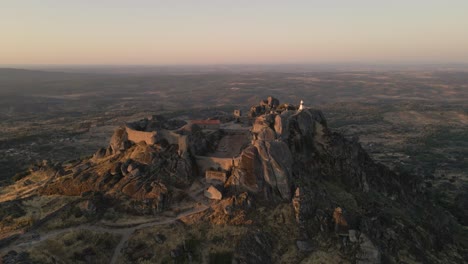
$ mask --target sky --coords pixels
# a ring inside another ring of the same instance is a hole
[[[332,63],[468,63],[468,0],[341,0],[235,0],[165,0],[0,0],[0,64],[25,64],[168,65],[213,64],[309,64]]]

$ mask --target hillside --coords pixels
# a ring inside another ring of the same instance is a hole
[[[218,116],[215,122],[171,119],[157,115],[117,128],[108,147],[99,149],[92,157],[65,163],[44,162],[33,167],[28,175],[0,192],[2,228],[0,245],[4,263],[14,263],[19,261],[47,263],[55,261],[99,263],[103,262],[122,263],[142,261],[168,263],[321,263],[461,263],[468,258],[467,230],[449,213],[430,200],[423,181],[419,177],[395,173],[384,165],[374,162],[359,143],[331,130],[321,110],[281,103],[276,98],[270,97],[251,108],[249,113],[240,117]]]

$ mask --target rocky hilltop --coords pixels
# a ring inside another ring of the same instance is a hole
[[[348,139],[329,129],[323,113],[319,110],[306,107],[280,103],[278,99],[270,97],[250,109],[248,116],[229,117],[203,120],[179,120],[156,116],[120,126],[114,133],[107,148],[99,149],[92,157],[67,164],[37,164],[34,174],[18,183],[28,187],[16,188],[15,196],[5,191],[1,198],[4,206],[21,206],[17,201],[31,199],[32,195],[43,197],[80,197],[75,201],[83,212],[94,211],[93,223],[100,223],[107,211],[157,219],[171,212],[186,225],[185,233],[190,233],[201,245],[189,246],[187,240],[171,247],[160,247],[157,243],[167,245],[159,235],[156,243],[144,240],[140,244],[123,241],[114,251],[111,262],[146,260],[158,262],[161,254],[180,262],[243,263],[434,263],[461,263],[468,258],[466,232],[449,213],[434,205],[427,197],[422,181],[416,177],[396,174],[383,165],[374,162],[355,139]],[[232,226],[232,230],[224,229],[216,234],[218,240],[206,238],[208,231],[194,232],[206,224],[209,230],[216,230],[221,226]],[[23,230],[39,230],[51,216],[47,215]],[[16,237],[5,236],[3,243],[6,248],[14,246]],[[9,261],[19,256],[10,252],[4,258]],[[36,181],[33,176],[40,172],[44,177]],[[138,230],[134,229],[132,235],[138,237]]]

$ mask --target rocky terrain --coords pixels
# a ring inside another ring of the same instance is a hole
[[[252,107],[248,115],[237,127],[247,126],[246,143],[227,166],[224,160],[209,157],[220,147],[223,137],[227,137],[236,123],[228,116],[223,117],[220,129],[206,129],[186,121],[157,116],[133,123],[133,127],[142,132],[154,132],[154,142],[136,141],[125,125],[116,129],[108,147],[99,149],[93,156],[66,163],[52,163],[45,161],[32,167],[29,174],[12,185],[2,188],[0,193],[1,235],[0,247],[4,263],[84,262],[89,263],[292,263],[463,263],[468,257],[468,231],[453,215],[433,201],[423,178],[411,174],[397,173],[372,159],[356,140],[347,138],[329,128],[322,111],[310,108],[299,110],[296,104],[280,104],[278,99],[271,97]],[[199,157],[213,161],[209,170],[226,176],[220,180],[209,178]]]

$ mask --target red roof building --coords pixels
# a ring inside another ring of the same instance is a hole
[[[203,129],[211,129],[216,130],[220,128],[220,124],[221,124],[220,120],[192,120],[189,122],[193,125],[196,125]]]

